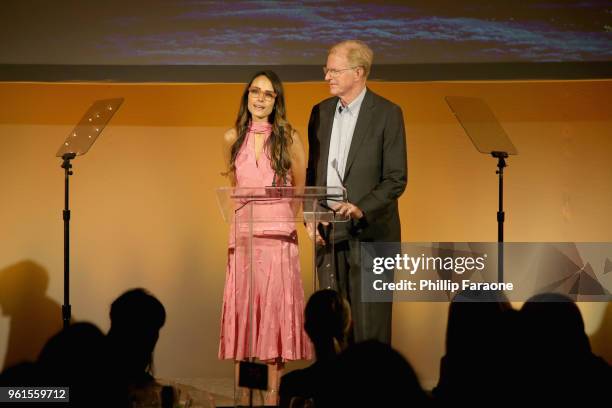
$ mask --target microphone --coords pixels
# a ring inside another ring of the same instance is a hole
[[[343,178],[340,174],[339,170],[338,169],[338,162],[336,158],[332,161],[331,165],[333,169],[334,169],[339,180],[342,186],[345,187],[344,185]]]

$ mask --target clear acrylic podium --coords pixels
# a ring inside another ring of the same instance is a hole
[[[306,223],[315,226],[323,222],[332,233],[328,234],[331,240],[326,247],[333,252],[333,228],[337,222],[345,222],[349,219],[334,212],[334,204],[347,201],[346,189],[340,187],[223,187],[217,189],[217,199],[223,218],[230,226],[228,253],[228,264],[233,271],[225,278],[234,280],[225,284],[233,287],[233,316],[236,329],[235,345],[236,359],[241,361],[239,384],[234,385],[235,406],[263,406],[262,396],[267,387],[267,366],[255,364],[259,336],[260,310],[256,310],[254,288],[258,287],[257,277],[254,273],[258,254],[254,254],[254,250],[261,251],[266,249],[260,247],[254,248],[254,240],[264,238],[292,242],[297,242],[297,223]],[[314,240],[304,243],[313,246],[312,270],[313,274],[313,290],[317,290],[317,279],[316,244]],[[283,267],[278,264],[279,279],[283,278]],[[243,370],[250,373],[243,382]],[[283,298],[278,302],[286,302]]]

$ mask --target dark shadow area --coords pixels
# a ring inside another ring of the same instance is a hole
[[[49,273],[40,265],[28,259],[6,267],[0,270],[0,307],[2,314],[10,319],[6,354],[2,366],[3,370],[19,363],[36,361],[47,340],[62,328],[61,305],[46,295],[49,282]]]

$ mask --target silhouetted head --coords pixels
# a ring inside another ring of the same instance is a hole
[[[336,395],[329,396],[336,402],[335,406],[423,406],[427,398],[412,367],[402,355],[388,345],[375,340],[370,340],[365,342],[354,344],[341,354],[338,360],[338,388],[330,391]]]
[[[608,398],[609,385],[612,381],[612,370],[606,362],[592,354],[588,338],[585,332],[583,319],[577,305],[568,297],[562,294],[546,293],[531,297],[523,306],[520,312],[525,328],[525,352],[527,364],[524,374],[527,378],[530,394],[537,396],[548,405],[568,405],[574,403],[583,406],[592,406]]]
[[[101,369],[104,359],[105,336],[99,328],[93,324],[85,322],[73,323],[49,339],[39,355],[38,364],[48,379],[62,381],[78,382],[90,377]]]
[[[547,355],[552,359],[560,359],[566,357],[590,354],[590,347],[588,338],[585,332],[583,320],[579,309],[572,299],[564,295],[556,293],[537,294],[526,301],[521,310],[521,314],[534,351],[540,355]]]
[[[39,380],[33,385],[64,386],[70,386],[70,406],[95,408],[100,407],[120,406],[116,402],[124,399],[113,400],[116,391],[108,387],[109,379],[117,373],[111,370],[106,351],[106,338],[99,328],[90,323],[74,323],[51,338],[44,347],[38,359]]]
[[[160,301],[144,289],[138,288],[127,291],[112,303],[110,313],[111,325],[108,336],[111,346],[111,352],[117,354],[128,371],[137,372],[151,371],[152,366],[152,355],[159,336],[159,331],[165,322],[166,316],[165,308]]]
[[[447,354],[468,354],[473,351],[481,353],[490,346],[494,347],[496,340],[501,335],[500,330],[504,323],[503,318],[504,312],[513,309],[503,292],[477,291],[465,291],[457,294],[449,306],[448,320],[446,338],[446,348]]]
[[[346,337],[351,325],[351,318],[350,307],[347,301],[341,297],[339,293],[330,289],[316,291],[309,299],[305,308],[305,321],[304,326],[306,332],[314,344],[318,352],[322,352],[321,348],[324,348],[332,344],[336,346],[336,353],[345,347]]]

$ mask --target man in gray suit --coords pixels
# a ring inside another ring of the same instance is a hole
[[[391,342],[391,302],[368,303],[361,300],[360,242],[401,242],[401,230],[397,200],[405,189],[407,181],[407,158],[403,115],[400,107],[369,90],[365,85],[374,56],[371,50],[364,42],[351,40],[338,43],[330,49],[324,71],[332,96],[312,108],[308,131],[309,143],[309,154],[307,174],[307,185],[320,186],[345,186],[348,194],[348,202],[334,206],[337,213],[351,217],[349,222],[337,224],[334,232],[335,254],[331,254],[329,237],[318,233],[324,229],[307,224],[308,233],[317,243],[318,276],[321,287],[335,288],[350,301],[354,326],[353,337],[356,342],[374,338],[387,343]]]

